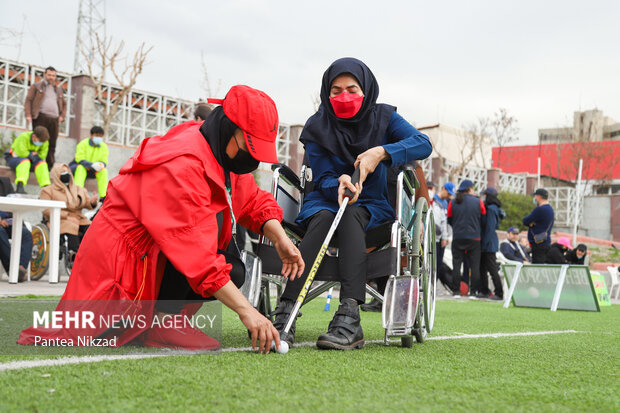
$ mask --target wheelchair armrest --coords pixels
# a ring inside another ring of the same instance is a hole
[[[271,165],[273,172],[278,171],[288,182],[299,190],[302,190],[300,178],[286,165],[281,163]]]

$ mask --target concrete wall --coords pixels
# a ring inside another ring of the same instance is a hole
[[[588,196],[584,198],[584,208],[583,221],[579,224],[580,229],[579,233],[583,233],[583,235],[604,239],[611,239],[611,229],[610,225],[611,221],[611,197],[607,196]]]

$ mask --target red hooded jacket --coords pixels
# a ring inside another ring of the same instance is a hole
[[[230,280],[229,273],[231,266],[216,249],[226,249],[232,234],[230,210],[227,200],[223,169],[216,160],[207,142],[199,130],[201,123],[190,121],[172,128],[166,135],[146,138],[136,152],[110,182],[105,203],[82,241],[68,284],[59,307],[66,301],[122,300],[141,301],[157,299],[166,258],[186,277],[193,290],[205,297],[211,296]],[[251,174],[237,175],[231,173],[233,211],[238,222],[252,231],[260,233],[262,225],[270,219],[282,220],[282,211],[271,194],[258,188]],[[69,338],[77,333],[67,330],[31,328],[22,331],[18,343],[32,344],[35,336]],[[144,332],[146,328],[134,328],[119,336],[118,345],[124,344]],[[223,226],[218,238],[218,226],[216,215],[223,212]],[[88,333],[96,337],[101,331],[97,330]]]

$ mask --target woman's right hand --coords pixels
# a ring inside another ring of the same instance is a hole
[[[251,334],[251,338],[252,348],[256,349],[258,344],[259,353],[268,354],[271,349],[271,344],[275,339],[276,347],[280,348],[280,337],[278,332],[273,325],[271,321],[261,314],[254,308],[250,306],[242,309],[238,314],[241,321]]]
[[[362,184],[359,182],[354,186],[351,181],[351,176],[344,174],[338,178],[339,183],[338,194],[338,204],[341,205],[344,199],[345,195],[345,188],[351,190],[354,194],[353,198],[350,199],[348,203],[350,205],[357,201],[362,190]]]

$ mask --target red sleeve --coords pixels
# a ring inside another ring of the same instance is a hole
[[[217,253],[218,245],[218,226],[216,216],[217,208],[212,205],[211,190],[202,165],[197,159],[189,156],[181,156],[170,161],[140,173],[122,175],[115,182],[126,195],[125,199],[132,212],[145,227],[153,239],[160,247],[162,252],[181,273],[185,275],[190,285],[195,292],[205,297],[211,296],[230,280],[229,272],[233,266],[226,263],[224,256]]]
[[[483,201],[481,199],[480,201],[480,205],[481,213],[482,215],[486,215],[486,208]]]
[[[233,207],[237,221],[241,225],[256,233],[261,233],[261,229],[264,223],[272,218],[282,222],[282,210],[274,198],[270,193],[260,189],[251,174],[237,175],[236,180],[233,184]],[[234,179],[233,174],[230,179]]]
[[[450,201],[448,205],[447,212],[447,217],[452,217],[452,201]]]

